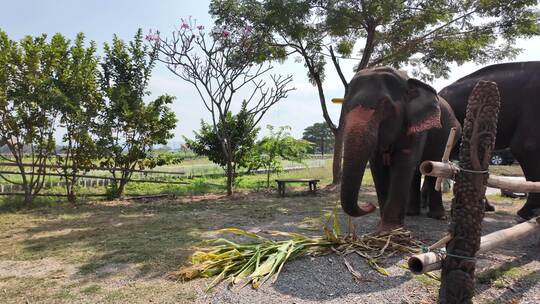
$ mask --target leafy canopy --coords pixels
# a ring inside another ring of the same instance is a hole
[[[316,123],[306,128],[303,133],[303,139],[310,142],[314,145],[311,150],[314,150],[314,148],[317,148],[318,152],[322,154],[331,152],[334,144],[335,138],[333,133],[326,123],[322,122],[320,123]]]
[[[194,139],[183,138],[186,142],[186,146],[198,155],[208,157],[209,160],[225,168],[229,159],[228,155],[223,152],[222,143],[219,133],[229,135],[230,140],[229,144],[231,153],[231,159],[234,167],[245,166],[246,157],[254,146],[259,129],[258,127],[253,128],[253,116],[249,114],[244,105],[240,111],[235,115],[230,112],[228,112],[224,120],[219,121],[216,129],[211,125],[201,120],[201,128],[198,132],[194,132]]]
[[[539,34],[538,16],[535,12],[536,0],[505,1],[501,0],[460,1],[450,0],[385,0],[363,1],[337,0],[212,0],[209,12],[217,18],[217,23],[238,26],[248,24],[261,33],[268,44],[285,47],[302,56],[312,79],[315,72],[324,80],[324,68],[330,46],[334,46],[341,55],[348,57],[352,55],[356,46],[360,48],[358,69],[379,65],[389,65],[397,67],[413,66],[416,74],[428,79],[449,76],[449,63],[454,62],[461,64],[468,61],[482,63],[512,58],[519,50],[514,45],[517,38],[528,38]]]

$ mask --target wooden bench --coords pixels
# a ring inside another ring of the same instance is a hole
[[[285,184],[288,183],[308,183],[309,185],[309,191],[312,192],[316,192],[317,188],[317,183],[321,180],[317,179],[278,179],[274,180],[277,182],[278,187],[278,191],[280,195],[281,196],[285,196]]]

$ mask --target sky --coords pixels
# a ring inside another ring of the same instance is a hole
[[[13,40],[18,40],[26,35],[38,35],[45,33],[51,35],[58,32],[71,39],[79,32],[84,32],[88,40],[94,40],[101,49],[104,42],[110,42],[114,33],[124,40],[130,40],[139,27],[146,33],[149,29],[158,30],[166,36],[179,26],[181,18],[193,17],[200,24],[211,26],[212,20],[208,12],[209,0],[146,0],[46,0],[1,0],[3,5],[0,11],[0,29],[4,30]],[[308,81],[305,68],[293,58],[280,65],[276,64],[273,73],[293,75],[293,84],[296,90],[290,93],[287,99],[281,101],[270,110],[261,122],[263,129],[266,124],[277,126],[287,125],[291,127],[291,134],[300,138],[303,130],[314,123],[323,121],[322,114],[316,89]],[[182,141],[182,136],[191,137],[193,130],[199,129],[201,119],[208,120],[210,116],[192,85],[184,82],[170,72],[162,65],[158,64],[154,70],[150,84],[152,97],[167,93],[176,97],[172,107],[179,121],[175,133],[175,138],[169,143],[174,146]],[[519,40],[516,45],[524,50],[514,61],[525,61],[540,60],[540,37],[529,40]],[[458,79],[482,67],[469,63],[462,66],[453,65],[450,79],[438,79],[431,83],[434,88],[439,90]],[[327,100],[343,96],[343,86],[335,73],[330,67],[324,84]],[[352,78],[355,60],[342,60],[341,65],[347,79]],[[331,117],[337,122],[339,115],[340,106],[329,103],[328,106]]]

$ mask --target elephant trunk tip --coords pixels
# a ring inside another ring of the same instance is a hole
[[[367,203],[362,205],[358,204],[346,204],[342,202],[342,207],[345,213],[353,217],[358,217],[366,215],[371,213],[375,211],[376,210],[376,206],[371,203]]]

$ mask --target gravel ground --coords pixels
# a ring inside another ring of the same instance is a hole
[[[370,268],[365,261],[354,255],[347,257],[355,269],[364,275],[363,281],[355,281],[348,271],[341,257],[332,254],[327,256],[299,258],[287,264],[276,283],[265,285],[257,291],[249,287],[230,289],[226,284],[222,284],[209,293],[203,292],[207,280],[197,280],[186,283],[184,287],[197,292],[195,303],[431,303],[436,302],[439,282],[425,276],[415,276],[398,266],[405,264],[407,257],[403,256],[389,259],[383,265],[391,275],[386,278]],[[477,284],[475,303],[540,303],[540,264],[539,259],[540,233],[481,256],[477,264],[477,272],[481,278],[483,274],[494,272],[498,269],[503,269],[504,274],[494,274],[493,280],[487,278]],[[417,237],[429,244],[441,238],[445,233],[448,222],[435,220],[422,216],[407,218],[407,228],[414,232]],[[484,234],[510,227],[515,224],[515,217],[511,215],[487,214],[484,224]],[[378,213],[354,220],[359,233],[369,232],[379,219]],[[495,202],[495,206],[508,203]],[[284,227],[272,227],[283,230]]]

